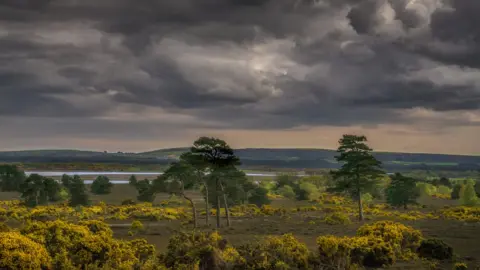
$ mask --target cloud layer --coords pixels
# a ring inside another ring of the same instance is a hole
[[[2,0],[0,4],[0,120],[4,124],[23,121],[49,127],[37,136],[74,136],[85,139],[93,135],[100,139],[112,137],[126,139],[140,137],[151,140],[156,136],[174,136],[186,129],[245,130],[280,130],[308,127],[330,126],[345,127],[356,125],[367,127],[389,124],[409,126],[411,131],[427,127],[437,133],[449,128],[480,126],[480,52],[479,3],[475,0],[179,0],[173,1],[145,0],[141,1],[127,0]],[[0,131],[0,137],[34,138],[35,128],[26,127],[13,131]]]

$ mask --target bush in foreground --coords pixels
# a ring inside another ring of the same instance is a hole
[[[22,234],[44,247],[52,259],[52,263],[53,269],[84,269],[94,267],[109,269],[133,269],[136,267],[140,267],[148,261],[145,259],[141,260],[132,250],[150,250],[154,247],[145,243],[143,247],[139,247],[138,243],[119,240],[113,238],[111,230],[108,225],[100,221],[95,221],[91,220],[76,224],[67,223],[62,221],[44,222],[32,222],[26,225],[21,231]]]
[[[323,265],[329,265],[341,269],[351,269],[357,266],[378,267],[392,264],[398,259],[412,257],[420,244],[422,237],[421,232],[405,225],[389,221],[383,221],[363,226],[358,229],[356,237],[348,237],[322,236],[317,238],[318,252],[318,262]]]
[[[4,232],[0,234],[0,269],[49,269],[51,264],[51,258],[45,248],[41,245],[24,236],[17,232]]]
[[[168,268],[177,269],[198,269],[199,267],[202,269],[225,269],[225,267],[244,264],[244,260],[235,249],[231,246],[216,232],[208,233],[198,232],[194,231],[193,233],[186,233],[180,232],[170,238],[166,253],[164,257],[164,263]]]
[[[238,251],[244,259],[245,264],[241,269],[308,269],[310,253],[306,245],[300,242],[291,234],[286,234],[281,236],[268,236],[256,243],[252,244],[244,245],[238,248]]]

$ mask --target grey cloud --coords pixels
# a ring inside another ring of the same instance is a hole
[[[349,125],[353,123],[371,124],[409,121],[400,116],[396,111],[416,107],[423,107],[438,111],[477,110],[480,97],[479,84],[468,82],[435,84],[430,77],[407,78],[412,75],[432,66],[468,66],[479,69],[480,46],[477,25],[480,6],[473,0],[453,1],[453,10],[446,9],[439,0],[398,1],[394,0],[335,1],[331,0],[276,0],[222,1],[218,0],[136,1],[131,0],[79,1],[5,1],[0,2],[0,66],[0,115],[16,115],[89,118],[102,116],[124,105],[156,107],[172,112],[183,112],[218,123],[219,128],[286,128],[302,125]],[[34,65],[24,65],[26,60],[33,61]]]

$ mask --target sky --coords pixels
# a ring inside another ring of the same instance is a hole
[[[480,154],[480,27],[480,0],[122,0],[0,0],[0,150],[63,148],[117,151],[140,151],[170,147],[189,146],[198,136],[215,136],[224,139],[233,147],[312,148],[336,148],[339,137],[346,133],[366,135],[373,149],[385,151]]]

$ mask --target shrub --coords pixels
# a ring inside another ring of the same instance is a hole
[[[87,227],[90,232],[94,234],[100,234],[105,237],[113,237],[113,232],[109,225],[101,221],[95,220],[90,220],[86,221],[83,221],[79,222],[79,225]]]
[[[283,185],[285,186],[280,187],[277,192],[281,195],[286,198],[293,199],[294,199],[296,195],[292,187],[288,185]]]
[[[143,239],[135,239],[133,240],[128,242],[128,244],[131,248],[131,250],[134,254],[136,258],[137,258],[142,262],[146,262],[150,259],[156,256],[156,251],[155,246],[152,245],[147,242],[147,240]]]
[[[327,224],[332,225],[347,225],[352,223],[348,215],[340,212],[334,212],[334,213],[327,215],[324,220]]]
[[[460,200],[462,204],[462,205],[469,206],[473,206],[477,205],[478,201],[478,198],[475,191],[474,184],[475,183],[469,182],[465,185],[464,185],[460,192]]]
[[[10,227],[5,224],[6,223],[0,222],[0,233],[5,232],[9,232],[11,231]]]
[[[0,269],[45,269],[50,268],[51,263],[51,259],[46,249],[42,246],[17,232],[2,232],[0,235]]]
[[[322,236],[316,239],[319,251],[318,255],[318,259],[321,264],[330,266],[334,269],[354,269],[358,266],[377,267],[394,264],[395,258],[395,254],[390,245],[379,238],[369,237],[343,237],[341,238],[333,236]]]
[[[130,227],[129,234],[131,235],[135,235],[144,230],[144,225],[138,220],[134,220],[131,225]]]
[[[317,187],[313,184],[308,182],[301,182],[296,193],[298,201],[299,200],[315,200],[319,198],[320,194]]]
[[[305,244],[301,243],[291,234],[287,234],[280,236],[268,236],[254,244],[244,245],[238,248],[239,254],[244,258],[246,263],[244,268],[251,269],[308,269],[309,259],[309,251]]]
[[[216,269],[212,266],[222,265],[223,267],[246,264],[244,260],[239,254],[236,249],[229,245],[217,232],[209,233],[198,232],[194,231],[193,233],[188,233],[180,232],[172,236],[169,241],[164,259],[165,264],[168,268],[177,269],[196,269],[201,265],[208,268],[202,268],[205,269]]]
[[[67,223],[62,221],[57,221],[41,223],[42,222],[30,222],[21,231],[24,235],[45,247],[50,255],[55,269],[73,269],[84,268],[94,264],[100,267],[105,266],[125,269],[132,266],[138,262],[128,246],[123,242],[113,239],[104,225],[96,221],[91,221],[84,223],[86,226]],[[97,230],[104,233],[94,233],[89,230]]]
[[[268,190],[262,187],[258,187],[253,190],[252,195],[248,198],[248,202],[251,204],[254,204],[258,206],[267,205],[271,203],[271,200],[268,198],[267,193],[268,195]]]
[[[441,240],[437,239],[427,239],[422,241],[417,251],[419,255],[420,256],[425,258],[441,260],[447,260],[452,258],[453,256],[453,249],[447,244]]]
[[[420,231],[412,228],[403,224],[390,221],[380,221],[372,224],[368,224],[364,225],[357,230],[357,236],[364,236],[377,237],[382,239],[391,246],[397,256],[408,255],[412,252],[415,252],[420,245],[422,239],[422,235]]]
[[[467,270],[468,268],[467,264],[463,263],[455,263],[453,267],[453,270]]]

